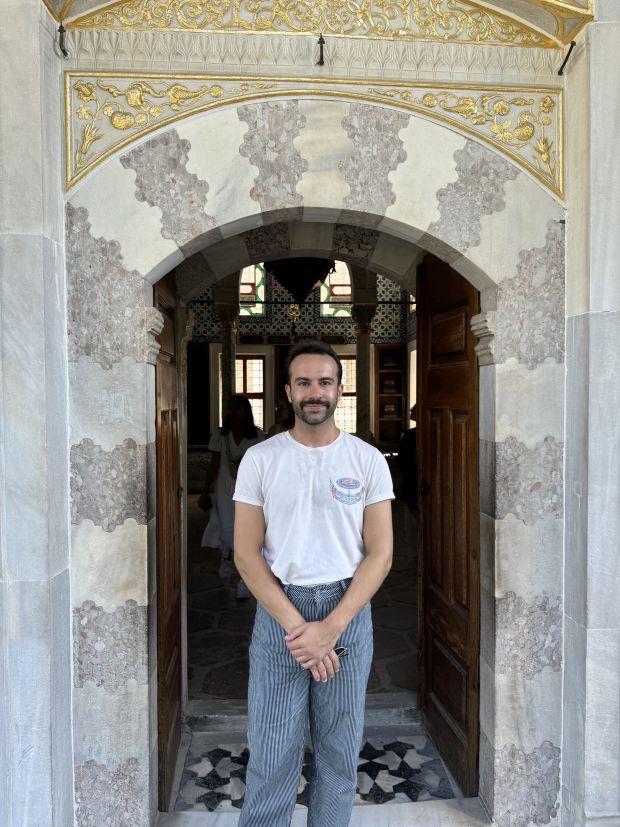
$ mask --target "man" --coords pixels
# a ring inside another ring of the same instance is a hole
[[[248,700],[248,735],[250,751],[245,799],[238,827],[290,827],[303,758],[307,718],[313,743],[313,766],[309,792],[308,827],[345,827],[349,822],[356,786],[358,753],[363,733],[365,691],[372,659],[372,628],[369,601],[389,571],[392,559],[391,478],[385,459],[374,447],[338,429],[333,416],[342,392],[342,366],[335,352],[322,342],[304,341],[293,347],[287,359],[287,395],[295,414],[294,428],[248,450],[240,466],[235,491],[235,564],[258,603],[251,648]]]

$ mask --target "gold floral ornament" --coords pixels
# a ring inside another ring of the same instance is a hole
[[[530,47],[558,48],[553,39],[509,16],[465,0],[326,0],[205,0],[116,0],[97,12],[85,15],[67,24],[71,28],[87,28],[208,31],[232,33],[327,34],[336,36],[403,41],[417,41],[424,40],[474,42]]]
[[[276,86],[272,83],[243,83],[228,90],[218,83],[203,83],[196,89],[192,89],[186,84],[169,78],[160,80],[150,79],[133,80],[122,86],[115,83],[105,82],[99,77],[94,84],[91,80],[79,79],[71,84],[80,104],[75,109],[75,115],[79,121],[88,121],[81,126],[79,137],[75,143],[73,155],[74,170],[79,174],[85,172],[95,160],[95,155],[91,150],[92,143],[105,137],[110,139],[110,130],[140,134],[173,119],[175,114],[202,106],[208,100],[217,100],[225,96],[246,95],[256,89],[270,89]]]
[[[475,101],[471,98],[458,98],[455,105],[450,101],[458,96],[448,94],[439,97],[438,105],[446,111],[457,113],[477,126],[487,125],[496,139],[504,144],[520,149],[529,144],[537,136],[534,148],[537,154],[533,158],[536,167],[544,175],[555,181],[557,168],[556,154],[549,139],[545,134],[545,128],[552,124],[552,118],[543,117],[541,113],[550,113],[556,105],[548,94],[538,102],[538,113],[532,108],[535,103],[535,99],[522,97],[507,98],[500,95],[481,95]],[[512,129],[513,119],[500,120],[500,116],[507,116],[516,108],[529,107],[518,113],[516,127]]]

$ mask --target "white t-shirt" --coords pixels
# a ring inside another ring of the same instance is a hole
[[[326,583],[352,577],[364,556],[362,532],[364,507],[374,503],[394,498],[391,476],[385,459],[378,449],[343,431],[329,446],[309,447],[298,442],[286,431],[248,449],[239,468],[233,500],[263,507],[266,526],[263,554],[273,573],[282,583],[306,586]]]

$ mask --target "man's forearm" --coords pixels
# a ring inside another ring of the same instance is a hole
[[[290,601],[283,590],[281,584],[272,573],[267,563],[260,553],[253,550],[247,551],[235,549],[234,560],[240,575],[252,593],[267,612],[288,632],[305,621],[301,614]]]
[[[391,567],[391,555],[367,556],[357,568],[350,585],[342,599],[332,612],[325,618],[325,622],[336,632],[338,637],[342,634],[349,624],[374,595],[383,582]]]

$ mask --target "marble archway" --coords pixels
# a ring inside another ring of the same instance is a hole
[[[478,141],[407,112],[369,103],[288,98],[220,108],[177,124],[105,161],[72,190],[66,204],[66,250],[71,433],[72,600],[74,623],[74,759],[79,825],[100,824],[121,807],[132,824],[147,825],[156,799],[155,659],[148,610],[153,603],[152,571],[154,427],[151,405],[159,318],[151,306],[151,284],[177,266],[184,297],[262,256],[326,252],[407,283],[420,250],[429,250],[450,263],[482,292],[482,312],[476,321],[481,369],[481,470],[482,610],[480,792],[499,825],[553,822],[558,801],[561,737],[562,479],[564,366],[564,212],[548,191],[515,164]]]

